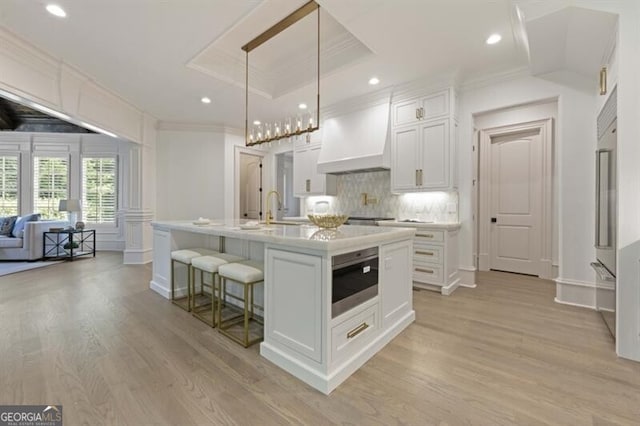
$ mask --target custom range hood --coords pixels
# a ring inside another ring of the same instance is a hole
[[[383,101],[370,106],[327,118],[322,125],[322,144],[317,165],[319,173],[340,174],[385,170],[390,169],[389,124],[390,97],[386,97]]]

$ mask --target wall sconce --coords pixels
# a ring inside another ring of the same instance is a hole
[[[315,1],[311,0],[253,39],[243,46],[242,50],[246,52],[245,81],[245,146],[251,146],[278,140],[319,130],[320,98],[320,7]],[[249,53],[253,50],[282,32],[314,11],[317,11],[317,85],[315,118],[313,112],[301,116],[297,116],[273,123],[266,123],[262,126],[249,130]]]

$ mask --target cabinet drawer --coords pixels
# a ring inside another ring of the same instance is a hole
[[[418,282],[422,282],[436,284],[443,284],[443,269],[441,265],[432,264],[426,263],[419,263],[415,262],[413,270],[413,280]]]
[[[377,303],[337,325],[332,328],[331,335],[331,358],[332,362],[351,355],[367,345],[377,333],[379,326],[379,305]]]
[[[417,228],[415,235],[415,243],[424,242],[444,242],[444,231],[436,231],[424,229]]]
[[[414,261],[419,262],[423,262],[441,264],[443,263],[443,247],[435,245],[427,244],[419,242],[414,243],[413,251]]]

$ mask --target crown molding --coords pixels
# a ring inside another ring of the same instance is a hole
[[[463,92],[477,89],[489,86],[498,83],[510,80],[531,76],[530,70],[529,66],[524,66],[522,67],[516,68],[506,71],[486,75],[464,81],[460,86],[460,90]]]
[[[156,130],[161,131],[179,131],[202,132],[209,132],[229,134],[244,136],[244,129],[217,124],[202,122],[191,122],[169,121],[157,121]]]
[[[352,98],[327,106],[321,108],[321,121],[334,117],[351,113],[360,110],[365,109],[385,103],[390,103],[392,88],[388,87],[374,92]]]

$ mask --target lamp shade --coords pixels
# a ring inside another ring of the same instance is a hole
[[[81,211],[81,201],[78,199],[69,199],[65,200],[60,200],[59,205],[59,211],[76,212]]]

